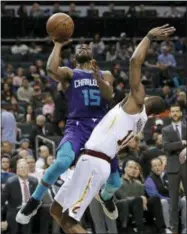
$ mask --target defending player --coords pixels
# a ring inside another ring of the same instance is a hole
[[[80,47],[76,54],[76,61],[79,65],[77,69],[71,69],[67,67],[60,67],[60,55],[62,48],[70,42],[69,41],[62,43],[54,42],[54,47],[47,63],[47,71],[50,76],[61,83],[67,99],[68,107],[68,116],[64,136],[57,150],[57,156],[55,162],[47,170],[43,178],[28,202],[26,204],[18,213],[16,217],[16,221],[22,224],[27,224],[33,215],[35,215],[41,203],[41,201],[49,186],[54,183],[60,175],[68,169],[79,154],[81,148],[83,148],[91,133],[94,128],[107,112],[108,110],[108,100],[112,99],[113,89],[113,77],[109,71],[93,71],[94,64],[91,49],[85,44]],[[115,184],[116,178],[119,179],[119,174],[116,170],[116,161],[115,158],[112,164],[114,173],[112,173],[109,182],[114,181],[113,185],[116,185],[115,190],[119,188],[120,184]]]
[[[111,162],[121,147],[125,147],[129,140],[131,139],[143,129],[147,120],[147,116],[160,113],[166,108],[163,100],[161,97],[155,96],[146,97],[144,88],[141,82],[141,67],[144,61],[152,39],[156,39],[158,37],[165,37],[170,35],[176,30],[172,27],[168,27],[168,25],[163,26],[152,29],[143,39],[137,47],[131,58],[129,71],[130,79],[130,93],[127,99],[124,100],[107,113],[105,116],[94,129],[89,139],[86,143],[84,152],[80,157],[77,163],[72,179],[62,186],[55,198],[51,208],[51,213],[55,220],[59,223],[66,233],[82,233],[87,232],[80,226],[79,222],[85,210],[95,196],[108,179],[111,170],[110,165]],[[103,207],[106,204],[102,202]]]

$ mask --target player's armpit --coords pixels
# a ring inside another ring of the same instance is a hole
[[[73,74],[73,72],[70,68],[66,67],[58,67],[56,71],[51,69],[46,70],[48,71],[48,75],[52,78],[58,81],[62,82],[67,81],[67,80],[72,78]]]

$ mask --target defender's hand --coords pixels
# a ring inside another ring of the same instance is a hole
[[[157,38],[162,38],[167,37],[174,33],[177,30],[173,27],[169,27],[169,24],[166,24],[160,27],[158,27],[151,29],[148,33],[148,35],[152,36],[154,38],[159,39]]]

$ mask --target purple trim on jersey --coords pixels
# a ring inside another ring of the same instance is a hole
[[[102,119],[80,119],[78,120],[68,119],[66,123],[66,127],[65,129],[64,136],[61,141],[57,149],[58,150],[62,144],[63,144],[68,141],[69,142],[72,144],[73,149],[75,153],[75,157],[77,158],[79,156],[81,148],[84,148],[85,143],[86,143],[90,136],[92,132],[95,127],[99,122]]]
[[[117,155],[116,157],[112,159],[111,164],[111,173],[113,173],[117,171],[118,170],[119,170],[118,162]]]

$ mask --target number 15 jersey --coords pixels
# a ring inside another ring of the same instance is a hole
[[[70,82],[70,84],[65,93],[66,99],[67,99],[68,113],[68,119],[92,118],[98,118],[100,119],[107,113],[108,109],[108,101],[103,98],[102,97],[96,80],[93,76],[92,71],[85,70],[79,69],[73,69],[73,76]],[[100,72],[101,76],[102,79],[102,72]]]
[[[85,148],[88,149],[104,153],[113,159],[120,149],[124,148],[131,139],[140,132],[142,131],[147,121],[147,116],[144,105],[142,112],[132,115],[128,114],[122,109],[121,104],[117,104],[114,108],[109,111],[105,116],[98,124],[93,131],[89,139],[85,144]]]

